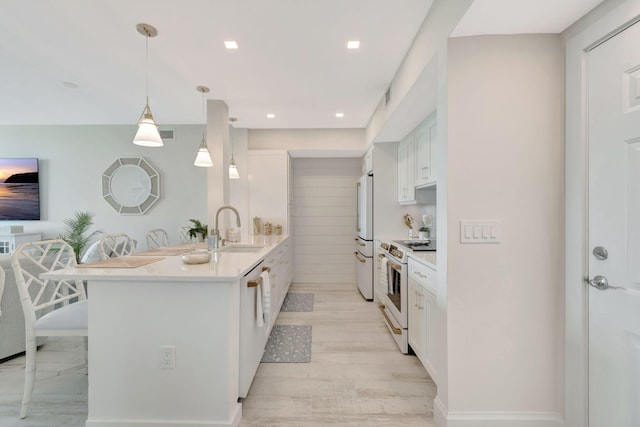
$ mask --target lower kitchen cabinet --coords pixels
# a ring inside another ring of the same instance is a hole
[[[436,271],[425,265],[409,259],[408,296],[408,341],[415,354],[436,383],[436,372],[433,361],[436,337],[437,319],[437,296],[431,291],[436,289]]]

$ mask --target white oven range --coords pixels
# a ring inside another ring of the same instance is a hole
[[[408,340],[407,327],[408,323],[407,290],[408,283],[407,254],[407,249],[393,242],[383,241],[376,241],[376,250],[378,267],[375,272],[380,275],[376,281],[376,301],[388,328],[402,353],[408,354]]]

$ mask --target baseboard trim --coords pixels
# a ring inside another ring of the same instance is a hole
[[[148,419],[122,419],[98,420],[89,418],[86,422],[85,427],[238,427],[242,416],[242,407],[239,402],[230,415],[230,419],[225,421],[201,420],[170,420]]]
[[[500,412],[456,411],[448,412],[440,399],[437,396],[434,402],[434,422],[437,427],[564,427],[564,420],[558,413],[534,412]]]

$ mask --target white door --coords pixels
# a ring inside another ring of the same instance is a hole
[[[589,198],[588,263],[590,284],[589,293],[589,427],[623,427],[640,426],[640,24],[636,24],[589,52],[588,57],[588,92]]]

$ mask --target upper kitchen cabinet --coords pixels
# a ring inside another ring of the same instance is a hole
[[[368,174],[373,173],[373,144],[366,152],[363,157],[362,160],[362,174]]]
[[[416,203],[415,194],[415,131],[412,132],[399,143],[398,148],[398,202],[401,204],[411,204]]]
[[[432,185],[436,183],[435,164],[435,154],[437,133],[436,122],[436,113],[434,112],[418,126],[414,132],[415,138],[415,187],[420,187]]]
[[[248,150],[248,188],[249,228],[252,224],[251,219],[256,216],[262,219],[262,223],[269,222],[274,226],[281,225],[283,234],[289,233],[289,227],[290,159],[287,150]]]

